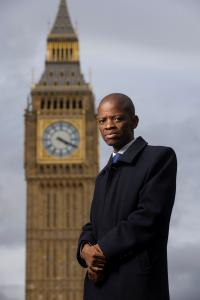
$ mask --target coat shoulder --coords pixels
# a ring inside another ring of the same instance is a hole
[[[153,159],[166,158],[166,159],[171,157],[177,160],[176,154],[173,148],[165,146],[161,146],[147,145],[144,150],[143,152],[144,156],[148,156],[146,157]]]
[[[172,171],[175,175],[177,168],[177,159],[176,154],[173,148],[165,146],[157,146],[147,145],[142,154],[142,158],[141,159],[144,167],[145,164],[147,172],[148,173],[153,174],[158,172],[163,168],[167,167],[169,165],[171,166],[170,169],[172,168]]]
[[[167,146],[163,146],[151,145],[148,144],[146,148],[145,147],[145,151],[147,151],[152,154],[157,155],[161,154],[160,155],[167,153],[172,155],[176,155],[176,154],[173,148]]]

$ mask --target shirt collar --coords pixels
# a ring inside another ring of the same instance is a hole
[[[128,148],[134,143],[135,139],[132,139],[130,142],[125,145],[117,152],[113,152],[112,154],[113,158],[117,153],[121,154],[121,155],[125,153]]]
[[[148,144],[141,136],[138,136],[134,141],[134,143],[132,139],[132,145],[130,145],[130,146],[121,158],[120,161],[121,162],[128,164],[132,163],[139,155],[145,148]],[[107,170],[112,166],[112,160],[113,156],[112,153],[108,162],[104,168],[100,171],[99,175],[104,175]]]

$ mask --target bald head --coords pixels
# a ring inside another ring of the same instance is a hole
[[[131,141],[134,137],[134,129],[137,127],[139,119],[135,114],[135,108],[133,103],[129,97],[123,94],[119,93],[114,93],[108,95],[102,99],[99,105],[98,112],[98,117],[97,115],[99,129],[104,140],[107,144],[113,147],[116,152],[122,148],[125,145]]]
[[[99,105],[99,109],[101,105],[107,102],[113,102],[114,105],[114,102],[116,106],[120,107],[122,111],[124,111],[130,115],[135,115],[135,109],[134,105],[132,101],[127,95],[120,93],[113,93],[104,97],[101,101]]]

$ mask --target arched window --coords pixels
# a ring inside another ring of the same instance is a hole
[[[58,62],[60,60],[59,53],[60,55],[60,50],[58,48],[57,50],[57,58]]]
[[[51,100],[48,100],[47,107],[49,110],[51,107]]]
[[[54,103],[53,108],[56,109],[57,109],[57,100],[54,100]]]
[[[64,49],[62,47],[61,52],[61,60],[65,59],[64,58]]]
[[[54,61],[55,59],[55,49],[53,48],[52,51],[52,55]]]
[[[82,109],[83,108],[82,101],[83,100],[79,100],[79,108]]]
[[[74,49],[70,48],[70,57],[72,60],[73,56],[73,50]]]
[[[68,99],[66,102],[66,107],[68,110],[70,106],[69,101]]]
[[[60,102],[60,109],[63,109],[63,99],[61,99]]]
[[[45,107],[45,100],[43,98],[41,101],[41,109],[44,109]]]
[[[73,100],[72,106],[74,110],[76,107],[76,100]]]
[[[50,221],[51,209],[51,205],[50,201],[51,201],[50,197],[50,193],[47,193],[46,202],[46,224],[47,228],[50,228],[51,226]]]

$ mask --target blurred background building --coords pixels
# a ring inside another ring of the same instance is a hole
[[[85,80],[80,68],[79,43],[77,35],[72,25],[65,0],[61,0],[55,22],[48,36],[45,69],[39,82],[32,87],[30,99],[25,114],[25,166],[27,186],[26,257],[26,300],[81,300],[83,287],[83,272],[76,260],[76,249],[81,227],[88,221],[90,204],[92,197],[94,182],[98,169],[98,137],[93,94],[89,84]]]

